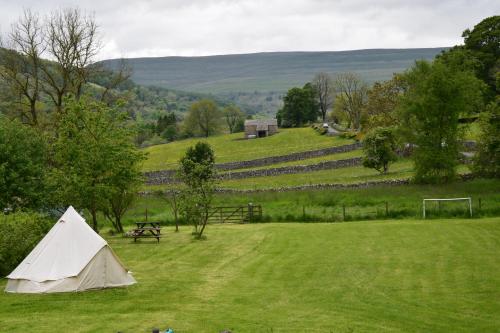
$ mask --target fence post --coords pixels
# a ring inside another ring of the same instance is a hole
[[[345,204],[342,205],[343,211],[343,219],[345,222],[345,215],[346,217],[345,210],[346,212]]]
[[[146,207],[145,214],[145,220],[147,223],[148,219],[148,210]]]
[[[252,221],[253,219],[253,203],[249,203],[248,205],[248,209],[249,221]]]

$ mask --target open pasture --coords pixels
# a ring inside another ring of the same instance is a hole
[[[243,139],[243,133],[227,134],[215,136],[207,138],[195,138],[178,141],[166,144],[149,147],[144,150],[148,153],[148,158],[144,164],[144,171],[171,169],[177,168],[178,161],[189,147],[194,145],[199,141],[205,141],[211,145],[216,157],[216,163],[220,163],[249,160],[265,157],[282,155],[343,145],[352,143],[355,141],[336,137],[321,136],[311,128],[280,129],[279,133],[270,137],[247,140]]]
[[[0,294],[0,327],[3,332],[34,330],[38,332],[150,332],[153,327],[173,327],[176,332],[218,332],[228,327],[235,333],[246,332],[491,332],[500,330],[500,264],[498,260],[500,231],[500,218],[468,219],[423,221],[419,220],[357,222],[326,224],[261,224],[208,226],[205,241],[192,241],[189,227],[183,227],[179,233],[174,233],[171,227],[165,230],[166,237],[158,244],[154,241],[142,241],[136,244],[122,237],[108,237],[109,243],[128,268],[132,270],[139,284],[127,288],[85,292],[41,295]]]

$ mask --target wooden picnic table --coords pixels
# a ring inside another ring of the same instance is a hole
[[[137,228],[133,230],[132,238],[133,236],[134,238],[134,242],[136,242],[137,238],[156,238],[158,242],[162,236],[161,235],[161,229],[160,222],[148,221],[144,222],[136,222]]]

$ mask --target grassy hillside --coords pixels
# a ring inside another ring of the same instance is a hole
[[[365,80],[372,82],[390,78],[394,72],[401,72],[408,68],[416,59],[432,59],[444,48],[423,48],[421,49],[378,49],[334,52],[287,52],[227,55],[200,57],[128,58],[129,65],[133,68],[133,80],[140,84],[149,85],[156,85],[181,90],[216,94],[232,92],[277,91],[285,91],[294,86],[301,86],[319,72],[337,73],[349,71],[359,73]],[[112,68],[118,64],[119,60],[105,60],[105,64]]]
[[[390,221],[325,224],[268,224],[213,226],[207,228],[207,240],[193,242],[189,228],[182,228],[179,234],[169,228],[164,231],[166,237],[158,244],[146,241],[135,244],[129,240],[119,237],[108,238],[109,243],[127,267],[133,271],[138,283],[128,288],[74,293],[35,295],[0,294],[0,322],[3,332],[18,332],[36,329],[36,332],[151,332],[152,327],[173,327],[176,332],[219,332],[225,328],[236,332],[494,332],[500,330],[500,264],[498,260],[500,231],[500,218],[475,220]],[[3,279],[0,288],[6,287]]]
[[[176,168],[179,160],[188,148],[200,141],[205,141],[209,143],[215,151],[216,157],[216,163],[249,160],[265,157],[290,154],[290,153],[307,151],[352,143],[352,140],[323,136],[320,135],[311,128],[300,128],[296,129],[280,129],[279,133],[270,137],[251,140],[243,140],[243,133],[239,133],[227,135],[222,135],[206,138],[194,138],[151,147],[144,149],[148,154],[148,158],[144,165],[144,171],[171,169]]]

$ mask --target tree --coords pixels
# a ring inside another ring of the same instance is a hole
[[[473,52],[474,56],[479,60],[482,65],[477,76],[488,84],[492,92],[495,92],[496,87],[496,76],[500,68],[500,16],[497,15],[484,19],[471,30],[467,29],[463,32],[464,44],[465,48]],[[500,92],[496,89],[496,93]]]
[[[396,152],[397,146],[396,138],[392,129],[390,128],[383,128],[379,127],[367,134],[363,141],[363,149],[365,153],[365,156],[363,160],[363,167],[372,168],[384,174],[388,171],[389,164],[397,160],[397,156]]]
[[[405,89],[405,84],[400,75],[395,74],[391,80],[380,82],[375,82],[373,86],[367,91],[367,100],[364,106],[365,119],[362,123],[363,131],[368,132],[372,129],[379,127],[386,127],[398,125],[400,120],[397,111],[398,102]]]
[[[0,114],[0,209],[9,207],[13,209],[20,208],[39,208],[43,206],[45,196],[47,192],[45,175],[48,159],[48,151],[47,146],[43,137],[37,130],[22,124],[16,120],[10,120]]]
[[[202,236],[208,221],[210,204],[211,204],[215,187],[215,181],[216,177],[214,153],[209,144],[202,142],[198,142],[195,146],[188,148],[185,155],[180,160],[179,176],[185,186],[180,195],[180,211],[186,221],[194,225],[194,234],[199,240]]]
[[[65,206],[72,205],[88,209],[92,217],[92,227],[98,232],[97,212],[101,211],[109,216],[113,216],[115,227],[121,232],[121,217],[130,202],[130,196],[141,180],[140,164],[144,157],[143,153],[137,150],[133,144],[133,130],[127,123],[126,115],[117,108],[111,108],[102,103],[84,98],[78,101],[74,99],[69,100],[64,113],[60,121],[58,136],[54,145],[54,160],[55,168],[52,175],[54,189],[58,194],[58,203]]]
[[[47,63],[42,67],[44,82],[44,90],[53,102],[59,114],[63,109],[64,97],[71,93],[78,98],[81,96],[84,85],[88,80],[94,67],[90,66],[93,62],[101,46],[100,40],[98,36],[97,25],[93,16],[88,15],[77,9],[65,9],[51,13],[45,24],[46,28],[47,53],[56,63]]]
[[[190,132],[196,135],[199,135],[207,137],[217,132],[218,128],[219,128],[221,115],[219,110],[217,106],[213,100],[203,99],[199,101],[192,104],[187,114],[185,119],[184,124],[186,131]]]
[[[156,133],[162,137],[170,142],[175,140],[177,137],[177,118],[174,112],[168,112],[167,114],[160,116],[156,123]]]
[[[66,96],[71,95],[78,99],[82,94],[90,78],[101,72],[108,72],[102,66],[94,63],[95,57],[101,46],[97,25],[93,16],[86,14],[78,9],[66,9],[56,11],[41,21],[38,15],[26,9],[20,18],[13,24],[5,46],[10,49],[3,52],[0,75],[10,88],[12,94],[18,97],[16,102],[22,121],[38,127],[40,121],[39,117],[42,101],[46,100],[52,103],[57,114],[63,111],[63,103]],[[130,72],[124,62],[102,86],[101,100],[109,102],[109,91],[128,79]]]
[[[320,112],[323,123],[326,121],[326,117],[331,106],[333,102],[333,82],[331,77],[327,73],[321,72],[316,75],[313,80],[312,83],[317,96]]]
[[[225,107],[223,111],[224,117],[230,133],[234,133],[243,130],[244,126],[245,115],[239,108],[234,105],[230,105],[226,107]]]
[[[314,121],[317,119],[319,111],[319,106],[316,100],[316,94],[311,84],[307,83],[303,88],[298,88],[296,87],[289,90],[284,98],[284,107],[278,112],[277,117],[279,125],[283,127],[299,127],[305,124],[305,123]]]
[[[477,145],[477,149],[472,170],[477,174],[483,177],[500,178],[500,107],[498,103],[493,102],[488,105],[487,109],[488,110],[481,115],[480,120],[481,134]]]
[[[403,96],[401,102],[401,107],[405,117],[403,127],[408,129],[406,136],[409,142],[417,145],[413,155],[416,170],[415,181],[423,183],[434,183],[451,181],[456,175],[456,165],[458,164],[460,131],[458,121],[460,115],[470,113],[480,108],[484,84],[469,72],[456,71],[439,62],[430,63],[423,61],[418,61],[404,76],[408,83],[408,89]]]
[[[345,111],[348,116],[348,127],[351,127],[355,130],[359,130],[361,126],[361,122],[363,107],[366,101],[368,86],[357,74],[347,72],[349,73],[343,73],[336,76],[334,82],[334,86],[338,96],[341,95],[344,101]]]
[[[40,74],[43,61],[41,56],[45,49],[43,31],[43,27],[39,19],[38,15],[26,9],[17,22],[12,25],[11,31],[8,36],[8,40],[7,49],[3,51],[0,57],[0,64],[3,68],[0,72],[0,78],[4,80],[10,89],[10,93],[17,97],[14,104],[18,104],[16,108],[21,115],[22,121],[34,126],[38,126],[39,120],[39,105],[41,90],[41,81]]]

